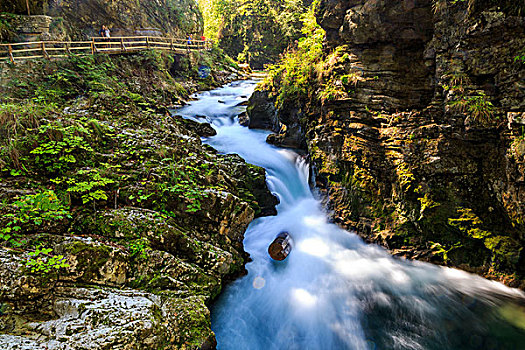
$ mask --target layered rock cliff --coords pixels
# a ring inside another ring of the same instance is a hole
[[[321,56],[311,60],[316,68],[307,74],[310,86],[291,78],[289,66],[266,82],[264,90],[255,95],[249,110],[253,121],[271,126],[276,133],[268,140],[284,145],[307,148],[315,167],[316,183],[326,195],[334,220],[343,226],[354,229],[368,241],[380,243],[398,255],[456,266],[525,288],[525,167],[525,95],[524,86],[525,18],[520,16],[524,5],[505,1],[494,7],[494,1],[367,0],[339,1],[320,0],[316,9],[316,20],[326,33]]]

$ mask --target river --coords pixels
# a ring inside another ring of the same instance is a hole
[[[277,216],[259,218],[253,221],[246,232],[244,244],[253,261],[247,264],[248,274],[234,282],[225,289],[212,308],[212,325],[220,350],[318,349],[433,349],[437,350],[484,349],[525,350],[525,297],[522,292],[462,271],[393,257],[383,248],[365,243],[355,234],[344,230],[329,222],[328,214],[308,184],[308,166],[302,157],[290,150],[280,149],[266,143],[267,131],[251,130],[238,124],[236,116],[246,109],[238,104],[248,99],[255,86],[255,81],[238,81],[215,90],[197,94],[197,100],[177,111],[182,116],[200,121],[208,120],[217,131],[217,135],[203,140],[223,153],[237,153],[247,161],[266,168],[268,188],[280,199]],[[268,246],[280,231],[289,231],[294,238],[294,247],[289,257],[281,262],[272,261],[267,252]]]

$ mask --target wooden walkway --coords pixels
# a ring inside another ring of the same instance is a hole
[[[209,50],[212,46],[212,41],[192,40],[189,44],[187,39],[179,39],[167,37],[135,36],[128,37],[113,37],[109,38],[99,37],[94,37],[89,41],[43,41],[0,44],[0,61],[9,60],[14,64],[18,61],[23,60],[39,58],[45,58],[49,59],[54,58],[65,57],[69,55],[86,55],[98,53],[117,54],[153,49],[171,51],[182,54],[186,54],[191,51]]]

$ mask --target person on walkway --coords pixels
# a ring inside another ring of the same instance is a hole
[[[100,30],[99,31],[99,36],[103,38],[107,37],[106,36],[106,31],[107,27],[104,25],[102,25]],[[104,44],[101,44],[100,46],[101,48],[105,48],[108,46]],[[102,39],[103,42],[107,40],[103,39]]]
[[[190,45],[191,45],[192,41],[192,38],[191,33],[188,37],[187,44]]]
[[[110,35],[110,31],[108,27],[104,25],[103,24],[99,32],[99,35],[104,38],[108,38],[101,41],[109,41]],[[106,44],[105,45],[101,45],[102,48],[106,48],[110,45]]]

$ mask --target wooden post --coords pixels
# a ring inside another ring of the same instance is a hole
[[[147,49],[150,49],[149,37],[147,35],[146,39]]]
[[[43,54],[44,57],[48,59],[50,59],[50,57],[45,49],[45,42],[42,42],[41,45],[42,50]]]
[[[171,36],[170,41],[170,47],[171,51],[174,51],[173,39]]]
[[[8,45],[8,49],[9,57],[12,63],[15,64],[15,62],[12,51],[12,47],[9,43]]]
[[[123,38],[121,36],[120,42],[121,46],[121,50],[124,51],[126,51],[126,48],[124,44]]]
[[[30,12],[29,0],[26,0],[26,4],[28,15],[29,16],[31,15]]]
[[[93,56],[96,51],[95,44],[95,40],[96,39],[92,38],[91,47],[91,53]]]
[[[72,53],[70,49],[70,44],[71,43],[67,42],[66,41],[65,46],[66,53],[71,55]]]

